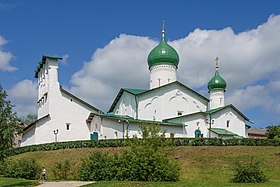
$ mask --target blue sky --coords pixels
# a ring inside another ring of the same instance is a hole
[[[227,98],[255,123],[254,127],[264,127],[270,124],[279,124],[280,117],[280,94],[280,82],[278,66],[280,60],[276,43],[280,40],[276,32],[280,27],[279,14],[280,1],[269,0],[263,1],[254,0],[250,1],[224,1],[220,0],[204,1],[117,1],[94,1],[86,0],[80,1],[52,0],[46,1],[0,0],[0,83],[9,94],[11,99],[16,106],[15,110],[21,115],[36,112],[36,80],[34,76],[34,71],[42,55],[66,57],[64,62],[59,64],[59,80],[62,86],[102,109],[106,111],[120,87],[136,87],[143,88],[148,87],[148,67],[146,63],[146,58],[149,52],[157,43],[160,37],[161,27],[161,21],[166,19],[166,37],[178,52],[181,58],[178,73],[178,80],[208,97],[206,86],[214,72],[214,56],[220,56],[221,73],[228,83]],[[252,41],[256,41],[253,45],[248,45]],[[244,75],[244,70],[248,71],[248,75]],[[135,67],[140,71],[135,74]],[[7,66],[1,66],[4,62]]]

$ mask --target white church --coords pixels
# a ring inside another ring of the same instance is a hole
[[[216,60],[216,68],[214,76],[208,83],[209,99],[205,97],[183,84],[177,81],[176,74],[179,62],[179,56],[175,49],[165,41],[164,32],[162,28],[162,37],[160,43],[152,50],[148,56],[148,66],[150,73],[150,89],[121,88],[113,102],[107,113],[102,111],[72,94],[60,86],[58,79],[58,61],[63,58],[43,56],[41,61],[35,72],[35,76],[38,80],[38,119],[25,128],[22,137],[21,146],[54,142],[59,142],[81,140],[120,139],[127,137],[131,137],[135,135],[141,137],[140,124],[148,124],[159,124],[161,129],[166,131],[166,136],[193,138],[197,137],[204,138],[242,138],[248,137],[247,129],[251,127],[246,123],[251,121],[235,107],[231,104],[225,106],[225,101],[226,81],[219,75],[218,62],[218,57]]]

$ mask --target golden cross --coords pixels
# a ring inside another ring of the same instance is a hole
[[[164,40],[164,31],[165,33],[164,28],[165,20],[162,20],[162,37]]]
[[[216,69],[218,69],[218,63],[219,57],[216,57],[215,62],[216,60]]]

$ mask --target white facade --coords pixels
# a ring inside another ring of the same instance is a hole
[[[225,105],[225,103],[224,90],[214,90],[210,91],[210,110],[215,108],[224,107]]]
[[[165,64],[167,65],[157,65],[150,67],[150,89],[153,89],[167,84],[170,83],[177,81],[176,70],[177,72],[177,68],[175,65],[171,65]]]
[[[22,140],[21,146],[36,144],[48,143],[58,141],[88,140],[90,139],[90,131],[86,123],[86,120],[90,112],[94,112],[99,113],[100,111],[81,100],[68,92],[59,86],[57,68],[58,70],[58,59],[50,57],[43,57],[43,61],[44,61],[39,69],[38,76],[38,120],[30,127],[26,129],[23,135]]]

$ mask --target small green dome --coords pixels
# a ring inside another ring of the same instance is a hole
[[[179,56],[175,49],[168,44],[164,39],[164,37],[162,37],[162,39],[158,46],[157,46],[149,53],[148,58],[148,63],[149,67],[156,65],[165,64],[169,64],[174,65],[177,67],[179,63]]]
[[[227,85],[226,86],[226,81],[219,75],[219,71],[217,69],[214,76],[208,83],[208,88],[209,92],[211,91],[220,89],[221,90],[225,90]]]

